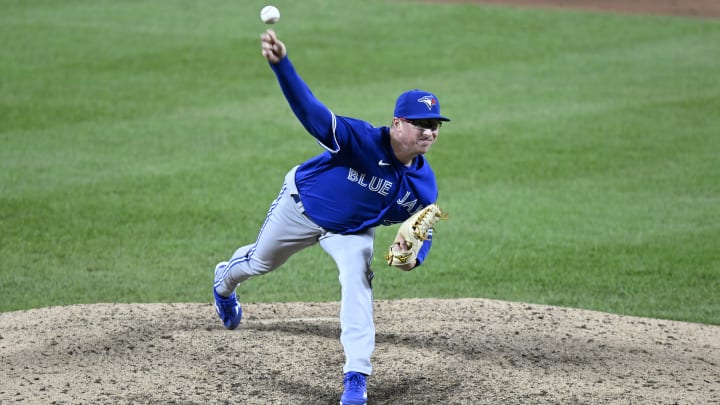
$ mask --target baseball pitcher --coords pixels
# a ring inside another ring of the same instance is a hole
[[[372,373],[370,358],[375,346],[371,266],[376,226],[404,223],[386,253],[387,263],[403,270],[413,270],[426,260],[431,247],[433,225],[445,216],[436,203],[438,196],[435,174],[424,156],[437,141],[442,122],[451,121],[441,114],[439,101],[433,93],[416,89],[404,92],[397,98],[390,126],[376,127],[365,121],[336,114],[316,98],[296,71],[287,54],[287,48],[272,29],[261,34],[261,49],[291,109],[305,129],[323,149],[321,153],[293,168],[287,173],[277,198],[273,201],[255,241],[236,250],[230,259],[216,265],[214,280],[216,310],[226,329],[237,329],[242,316],[242,309],[237,299],[236,288],[251,277],[267,273],[279,267],[293,254],[318,243],[336,263],[341,287],[340,338],[345,353],[343,404],[365,404],[367,400],[366,378]]]

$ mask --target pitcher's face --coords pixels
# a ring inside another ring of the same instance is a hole
[[[423,154],[427,152],[437,139],[439,131],[443,121],[429,119],[427,120],[412,120],[401,118],[396,118],[398,129],[398,140],[407,148],[409,152],[416,154]]]

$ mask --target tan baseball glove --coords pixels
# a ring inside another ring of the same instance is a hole
[[[424,241],[428,239],[430,230],[434,227],[437,222],[443,219],[447,219],[447,216],[437,204],[430,204],[417,212],[400,225],[393,244],[389,247],[388,252],[385,257],[387,261],[388,265],[395,266],[408,270],[410,265],[414,262]]]

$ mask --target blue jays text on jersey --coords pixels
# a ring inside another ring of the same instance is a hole
[[[293,111],[306,130],[315,138],[325,151],[301,164],[295,173],[295,182],[307,215],[322,228],[335,233],[350,234],[360,232],[379,225],[388,225],[404,221],[421,208],[437,201],[438,191],[434,173],[424,155],[417,156],[409,167],[397,160],[390,144],[390,129],[386,127],[375,127],[366,121],[342,116],[337,116],[315,97],[305,83],[297,74],[289,58],[284,58],[271,66],[277,77],[281,88]],[[418,265],[424,260],[431,246],[431,240],[427,240],[418,256]]]

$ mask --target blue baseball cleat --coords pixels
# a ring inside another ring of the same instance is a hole
[[[225,328],[231,330],[236,329],[240,324],[242,316],[242,310],[234,291],[229,297],[223,297],[218,294],[215,288],[218,286],[218,272],[222,273],[228,262],[222,262],[217,265],[215,271],[215,278],[213,290],[215,301],[215,308],[218,315],[223,322]]]
[[[366,375],[356,372],[347,372],[344,377],[344,391],[340,399],[340,405],[366,405],[367,401]]]
[[[240,324],[242,316],[242,309],[238,301],[234,292],[227,298],[221,296],[213,289],[215,301],[215,308],[218,315],[223,322],[225,328],[231,330],[236,329]]]

